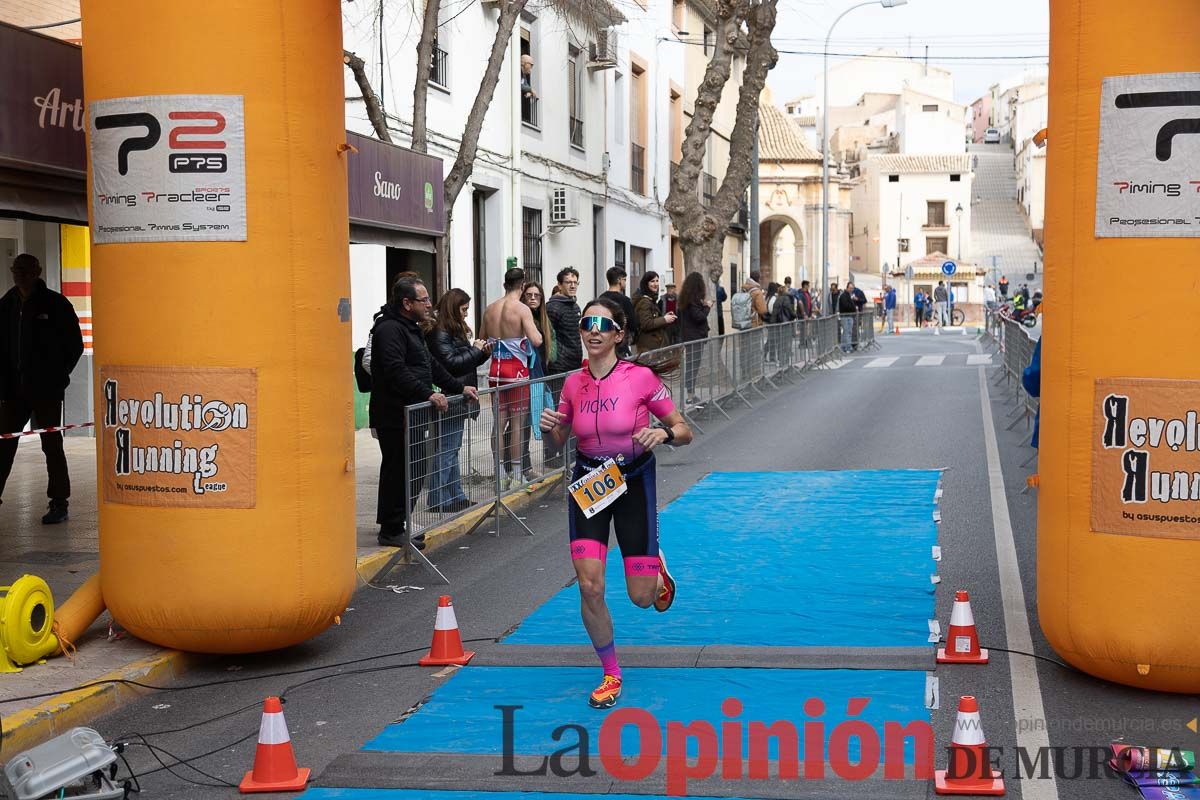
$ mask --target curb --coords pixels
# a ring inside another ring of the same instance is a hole
[[[132,700],[155,691],[128,685],[122,681],[158,684],[178,678],[206,657],[177,650],[166,650],[105,674],[79,688],[66,691],[29,708],[12,713],[0,719],[0,751],[14,755],[117,709]],[[461,538],[481,519],[489,515],[491,506],[485,506],[426,532],[427,551],[431,552]],[[510,509],[518,511],[545,497],[561,480],[561,475],[554,475],[524,489],[503,496]],[[372,580],[397,550],[392,547],[381,547],[357,559],[357,573],[366,580]]]
[[[3,749],[12,754],[16,754],[116,709],[130,701],[153,691],[123,684],[119,681],[158,682],[179,678],[200,656],[169,649],[107,673],[77,689],[67,691],[47,699],[35,706],[12,713],[1,720]]]

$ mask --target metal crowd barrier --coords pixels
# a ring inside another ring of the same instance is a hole
[[[995,326],[989,325],[985,332],[985,339],[995,346],[1002,357],[1002,369],[995,385],[1004,385],[1009,393],[1009,398],[1015,408],[1009,415],[1011,422],[1006,428],[1010,431],[1024,420],[1028,429],[1039,410],[1039,400],[1025,392],[1022,380],[1024,370],[1030,363],[1036,343],[1023,326],[1012,320],[1002,320],[996,315],[997,322]],[[1026,466],[1038,457],[1035,449],[1033,454],[1021,466]]]
[[[522,492],[536,491],[543,482],[568,475],[574,464],[574,441],[559,449],[537,428],[541,407],[555,407],[567,373],[497,388],[480,389],[478,404],[459,396],[451,397],[448,412],[440,413],[428,402],[407,406],[404,416],[408,450],[404,483],[408,497],[408,536],[416,535],[486,508],[467,532],[471,533],[489,521],[497,537],[504,517],[529,536],[533,533],[507,503]],[[663,379],[676,406],[698,435],[718,416],[728,420],[740,409],[753,408],[754,401],[841,356],[841,325],[849,331],[850,345],[861,350],[876,346],[873,310],[861,314],[815,318],[744,330],[658,349],[638,357],[679,362]],[[449,582],[426,557],[409,544],[384,569],[385,573],[404,556],[415,558],[441,580]]]

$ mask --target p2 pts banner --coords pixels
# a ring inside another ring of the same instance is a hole
[[[1105,78],[1102,86],[1095,237],[1200,237],[1200,73],[1170,73],[1120,76]]]
[[[94,243],[193,241],[246,241],[245,139],[243,97],[227,95],[162,95],[101,100],[89,103],[90,135],[90,161],[92,168],[92,230]]]
[[[1133,378],[1096,379],[1092,456],[1092,530],[1102,532],[1161,538],[1200,539],[1200,381]]]
[[[100,426],[104,499],[109,502],[134,505],[200,508],[254,508],[256,500],[256,370],[239,368],[108,366],[100,367],[103,420]]]

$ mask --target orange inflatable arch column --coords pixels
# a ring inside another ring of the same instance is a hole
[[[85,83],[89,115],[89,189],[93,252],[101,587],[104,602],[123,627],[153,643],[192,651],[233,653],[273,649],[302,641],[327,628],[345,607],[354,585],[354,465],[351,387],[347,202],[340,4],[337,0],[165,3],[158,0],[82,0]]]
[[[1200,692],[1200,639],[1191,628],[1200,610],[1200,355],[1196,346],[1200,251],[1200,96],[1200,2],[1181,0],[1137,4],[1114,0],[1051,0],[1050,98],[1045,262],[1047,307],[1043,339],[1038,566],[1038,605],[1041,624],[1051,644],[1069,663],[1102,678],[1138,687],[1179,692]]]

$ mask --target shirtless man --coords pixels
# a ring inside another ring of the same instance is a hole
[[[530,380],[529,366],[533,350],[542,345],[542,336],[536,325],[530,308],[521,301],[521,294],[525,281],[525,272],[519,268],[511,268],[505,274],[504,287],[505,295],[485,308],[480,337],[495,341],[489,372],[489,386],[496,387]],[[521,486],[521,424],[530,424],[525,418],[530,411],[530,395],[528,384],[516,388],[498,391],[496,406],[496,423],[504,433],[501,460],[501,489]]]

